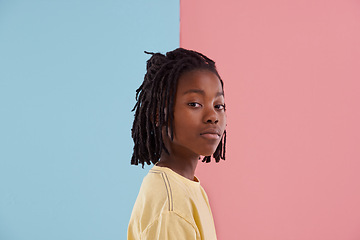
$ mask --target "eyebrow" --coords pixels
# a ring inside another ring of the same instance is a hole
[[[203,90],[197,89],[190,89],[186,91],[182,94],[184,95],[192,93],[197,93],[203,95],[205,95],[205,92]],[[222,91],[223,92],[218,92],[216,93],[216,97],[220,96],[224,96],[224,92]]]

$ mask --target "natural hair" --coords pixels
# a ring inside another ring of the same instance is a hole
[[[164,144],[162,134],[162,128],[166,125],[166,133],[170,135],[172,141],[174,136],[173,129],[173,122],[174,118],[173,111],[174,103],[178,80],[183,73],[195,70],[208,70],[214,73],[220,80],[222,88],[223,83],[216,69],[215,62],[204,55],[195,51],[178,48],[163,55],[159,53],[144,52],[152,55],[148,61],[146,67],[147,71],[142,84],[136,91],[136,103],[132,111],[135,111],[135,116],[131,132],[134,143],[133,153],[130,164],[137,165],[141,163],[143,168],[145,161],[148,165],[158,163],[162,150],[169,154]],[[222,138],[213,155],[217,163],[221,159],[225,160],[226,130]],[[211,156],[205,156],[202,161],[207,163],[211,161]]]

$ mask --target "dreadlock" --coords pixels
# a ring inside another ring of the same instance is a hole
[[[166,125],[166,133],[170,135],[172,141],[174,136],[173,129],[174,129],[173,122],[174,119],[173,112],[174,103],[178,80],[183,73],[195,70],[205,69],[210,71],[217,75],[223,88],[223,83],[216,69],[215,62],[204,55],[195,51],[178,48],[169,52],[164,55],[160,53],[144,52],[152,55],[148,61],[146,67],[147,71],[142,84],[136,91],[136,103],[132,111],[135,111],[135,116],[131,132],[134,143],[133,154],[131,160],[131,165],[138,165],[140,162],[144,168],[145,161],[148,165],[158,163],[162,151],[169,153],[164,144],[162,134],[162,127]],[[216,163],[225,158],[226,130],[219,144],[213,155]],[[207,163],[211,161],[211,156],[205,156],[202,161]]]

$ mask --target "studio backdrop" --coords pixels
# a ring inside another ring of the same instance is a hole
[[[318,0],[293,1],[239,0],[170,0],[40,1],[0,1],[0,240],[126,239],[127,224],[142,180],[151,166],[129,166],[133,147],[131,133],[135,92],[144,78],[147,56],[143,50],[164,53],[180,46],[199,51],[215,60],[224,83],[228,118],[226,160],[219,163],[199,163],[196,174],[209,196],[219,240],[340,240],[360,240],[360,166],[359,129],[360,75],[360,5],[358,1]]]

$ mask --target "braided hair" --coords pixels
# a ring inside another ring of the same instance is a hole
[[[131,132],[134,143],[133,154],[131,160],[131,165],[138,165],[140,162],[144,168],[145,161],[148,165],[158,163],[162,150],[169,154],[164,144],[162,134],[162,127],[166,125],[166,133],[169,133],[172,141],[174,136],[173,131],[174,128],[173,123],[174,119],[173,110],[178,80],[183,73],[195,70],[208,70],[214,73],[220,80],[222,88],[223,83],[216,69],[215,62],[204,55],[195,51],[178,48],[163,55],[159,53],[144,52],[152,55],[148,61],[146,67],[147,71],[142,84],[136,91],[136,103],[132,111],[135,111],[135,116]],[[218,146],[213,154],[213,157],[217,163],[221,159],[225,160],[226,130]],[[207,163],[211,161],[211,156],[205,156],[202,161]]]

